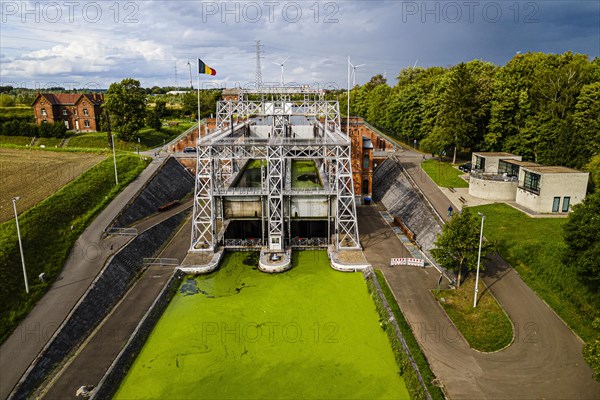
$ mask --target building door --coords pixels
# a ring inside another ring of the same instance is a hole
[[[64,121],[65,125],[68,131],[69,128],[70,130],[69,122],[70,121]]]
[[[552,212],[557,212],[559,211],[560,201],[560,197],[554,197],[553,203]]]
[[[79,122],[77,119],[75,122],[76,130],[79,130]]]

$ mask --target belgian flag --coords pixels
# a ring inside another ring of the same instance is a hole
[[[199,59],[198,60],[199,70],[199,74],[217,75],[216,74],[216,70],[209,67],[203,62]]]

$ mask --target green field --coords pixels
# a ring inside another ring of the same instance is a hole
[[[473,211],[485,213],[484,235],[487,239],[499,241],[499,253],[514,267],[525,282],[531,288],[586,342],[599,335],[592,326],[593,316],[600,317],[600,294],[591,292],[581,285],[575,273],[561,262],[562,252],[565,247],[563,239],[562,227],[568,219],[550,218],[532,218],[505,204],[496,204],[473,207]]]
[[[270,275],[257,271],[257,253],[234,253],[226,255],[220,270],[210,275],[197,277],[193,281],[199,293],[191,295],[178,293],[173,299],[136,360],[115,398],[120,399],[185,399],[198,398],[221,399],[262,399],[285,398],[293,399],[408,398],[408,394],[385,333],[380,326],[376,309],[361,275],[337,272],[331,269],[325,251],[294,252],[293,269],[282,274]]]
[[[434,159],[429,159],[421,163],[422,168],[437,185],[443,187],[464,188],[468,187],[468,183],[459,177],[465,173],[455,168],[449,163],[440,162]]]

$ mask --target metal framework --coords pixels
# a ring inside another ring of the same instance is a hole
[[[244,239],[223,239],[217,230],[224,230],[228,223],[224,216],[223,199],[260,198],[263,205],[261,215],[263,230],[263,240],[253,239],[251,244],[266,246],[269,251],[284,251],[288,246],[330,244],[338,248],[360,248],[352,176],[350,138],[340,130],[339,102],[325,100],[324,92],[303,87],[262,87],[253,90],[240,90],[238,101],[221,101],[217,103],[217,129],[211,134],[199,139],[197,145],[197,163],[192,233],[190,251],[212,251],[219,245],[231,246]],[[334,224],[329,238],[310,239],[286,238],[286,219],[289,228],[291,217],[286,214],[286,204],[294,196],[314,196],[327,199],[328,208],[327,225]],[[293,159],[311,159],[316,161],[323,187],[306,190],[291,188],[289,182],[290,167]],[[261,168],[261,187],[233,187],[232,183],[239,177],[245,163],[251,159],[266,160],[266,168]],[[304,130],[302,134],[296,134],[298,127]]]

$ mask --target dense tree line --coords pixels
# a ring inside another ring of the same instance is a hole
[[[524,159],[546,164],[583,168],[600,149],[600,59],[589,60],[587,56],[570,52],[559,55],[539,53],[518,54],[504,66],[499,67],[489,63],[477,60],[448,67],[408,68],[400,72],[395,86],[390,87],[381,75],[374,76],[369,83],[351,89],[351,114],[361,116],[374,125],[406,141],[418,140],[424,149],[436,153],[454,154],[458,151],[507,151],[522,155]],[[345,111],[345,100],[341,97],[341,109]]]

